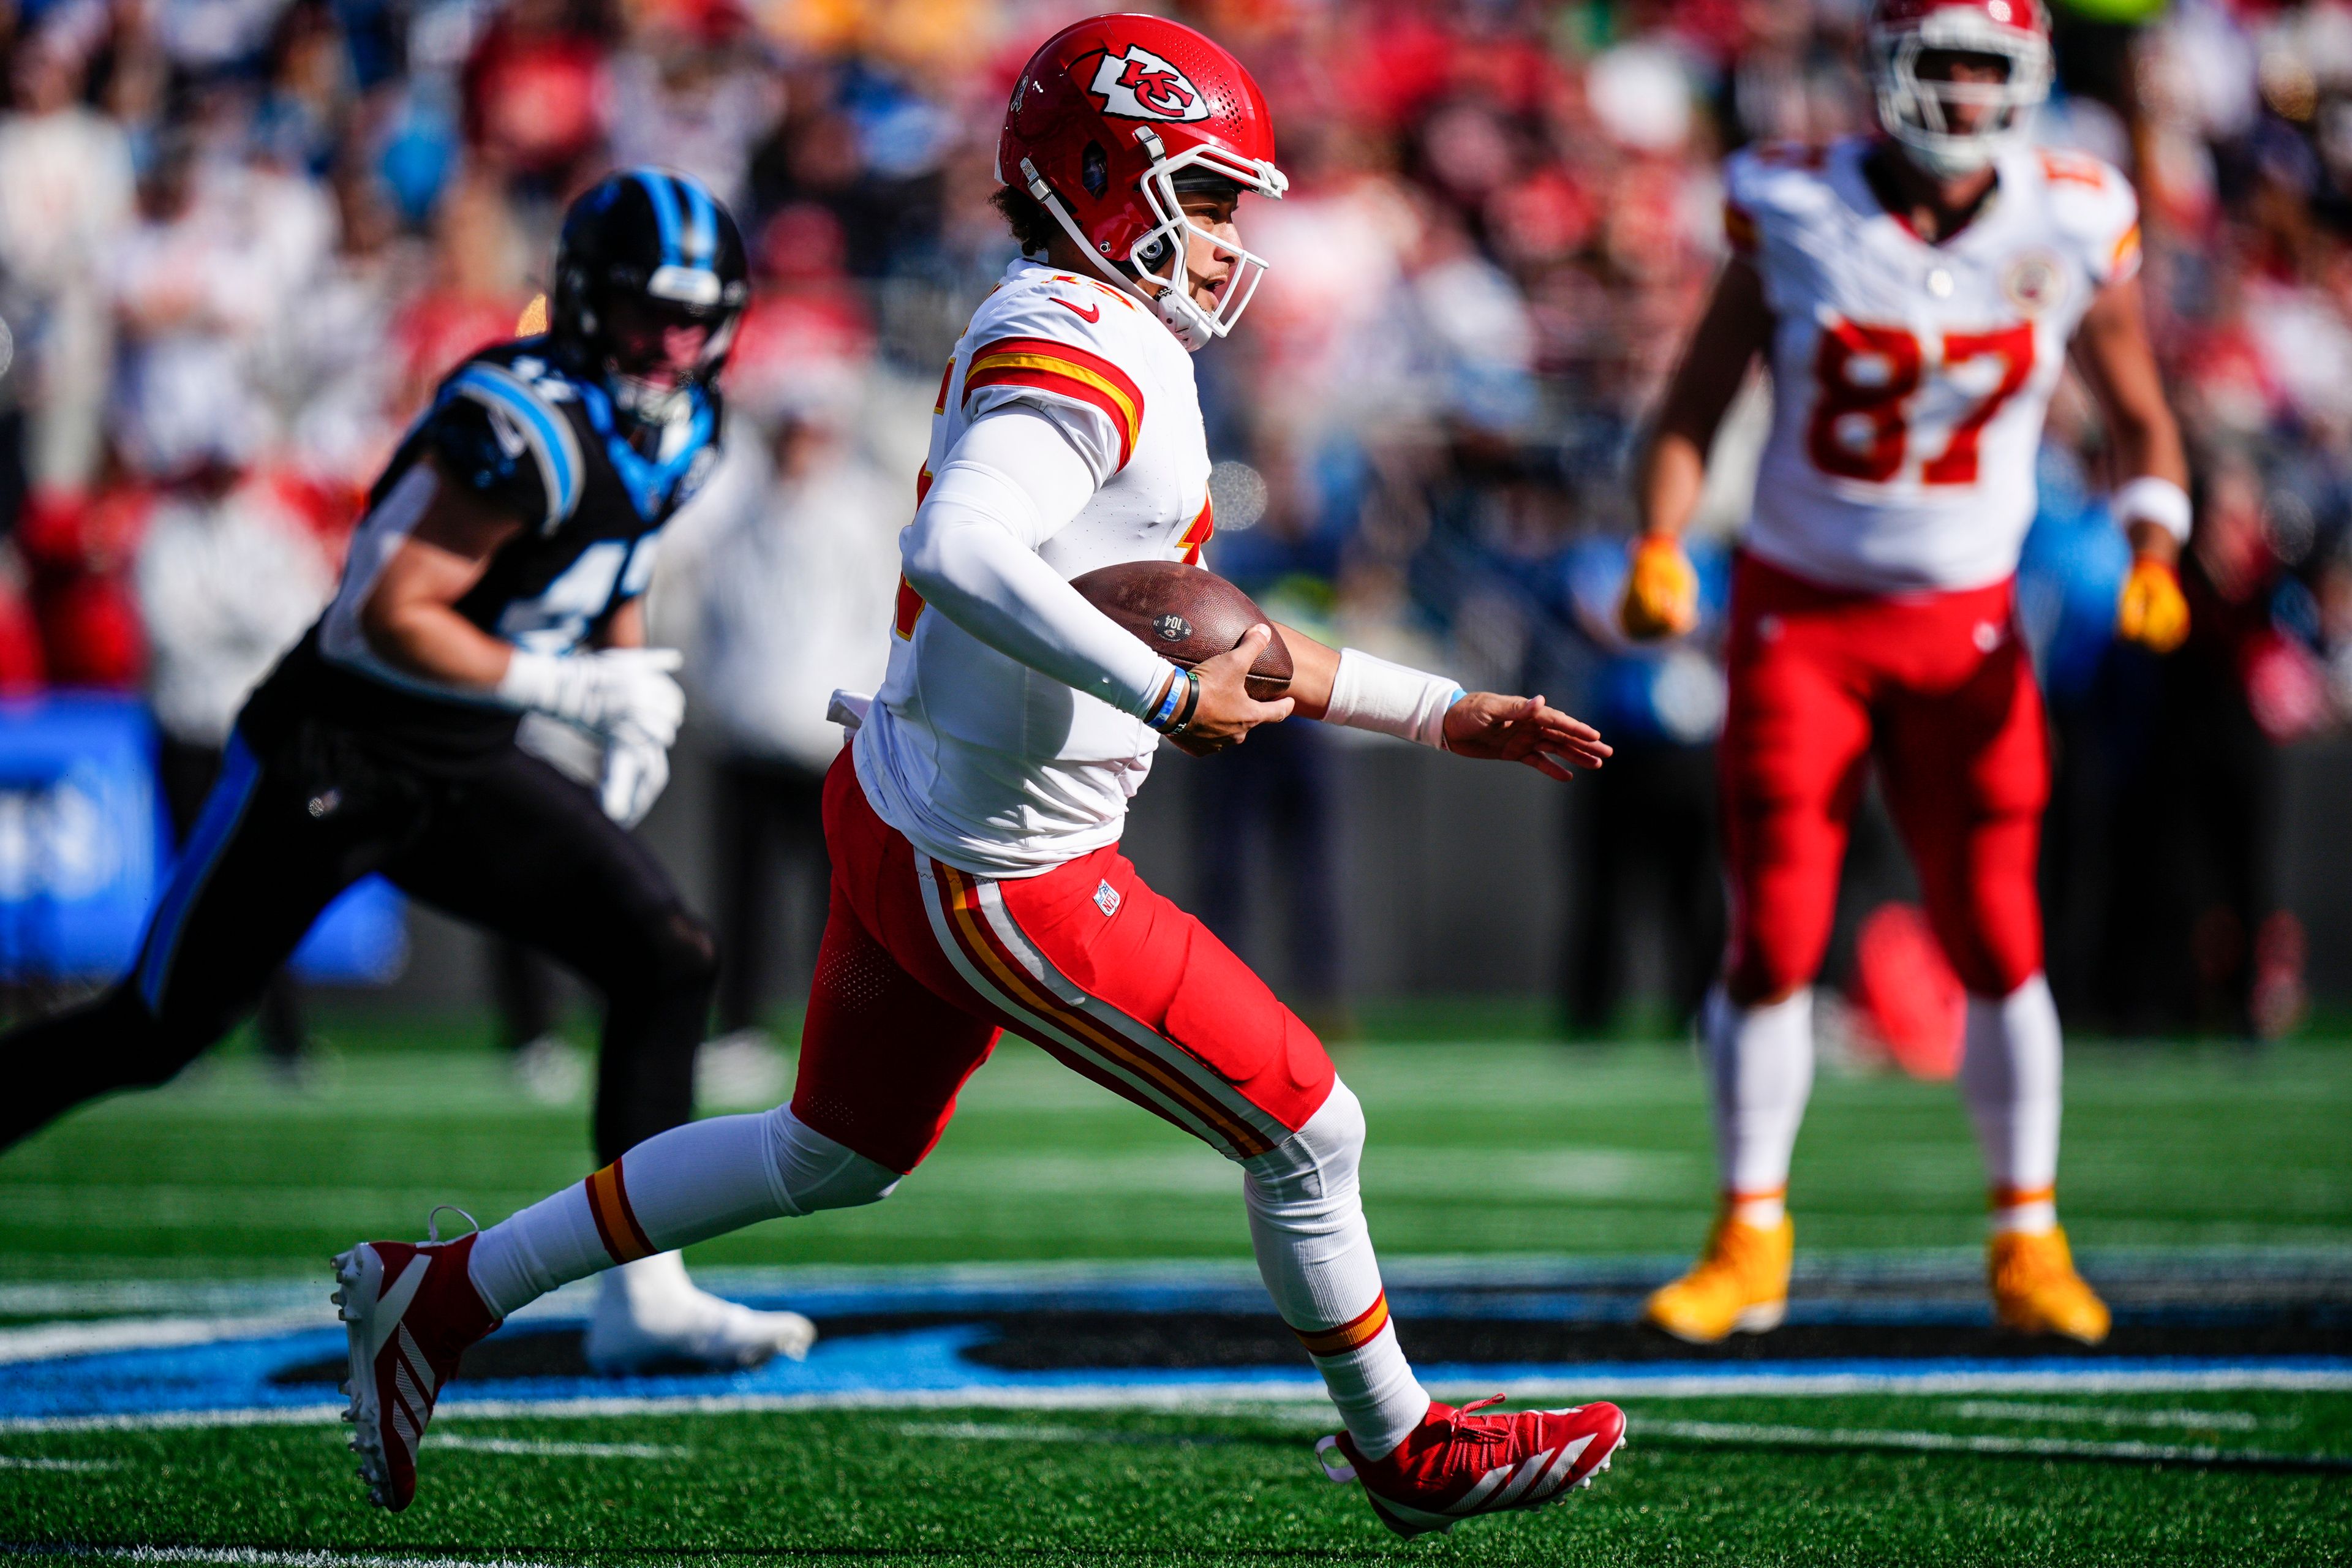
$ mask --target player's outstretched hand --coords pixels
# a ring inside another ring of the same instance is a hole
[[[1613,752],[1593,727],[1546,704],[1541,695],[1525,698],[1476,691],[1461,698],[1445,712],[1444,728],[1446,750],[1466,757],[1522,763],[1564,783],[1572,779],[1571,769],[1598,769]]]
[[[1182,731],[1171,737],[1179,747],[1192,755],[1208,755],[1240,743],[1255,725],[1280,721],[1290,717],[1296,703],[1288,696],[1265,703],[1249,697],[1244,678],[1274,636],[1271,626],[1261,625],[1251,628],[1231,652],[1203,661],[1195,668],[1202,689],[1194,714]]]

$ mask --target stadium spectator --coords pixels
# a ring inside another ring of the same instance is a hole
[[[509,331],[537,287],[523,265],[555,205],[614,156],[656,159],[701,174],[762,235],[778,309],[747,325],[740,396],[772,401],[814,368],[758,352],[758,337],[824,339],[829,374],[899,386],[917,422],[950,342],[1007,253],[992,213],[992,124],[1028,13],[1002,0],[930,0],[884,6],[743,5],[730,0],[435,0],[410,5],[320,0],[59,1],[26,8],[6,43],[10,110],[0,121],[0,303],[16,360],[0,382],[0,524],[16,518],[26,602],[53,680],[135,688],[144,677],[125,574],[147,509],[197,450],[224,450],[325,486],[364,479],[417,410],[436,366]],[[1486,679],[1528,658],[1580,681],[1600,671],[1530,587],[1537,567],[1611,515],[1629,416],[1647,405],[1717,256],[1720,154],[1754,139],[1821,142],[1866,122],[1852,5],[1819,2],[1505,10],[1279,1],[1218,16],[1274,100],[1294,192],[1251,220],[1274,261],[1251,337],[1204,355],[1219,454],[1284,452],[1311,513],[1338,622],[1351,640]],[[2200,457],[2229,452],[2272,498],[2275,590],[2244,611],[2279,638],[2266,670],[2352,669],[2352,56],[2336,6],[2183,0],[2142,26],[2066,26],[2042,137],[2126,163],[2146,209],[2148,302],[2168,380]],[[2088,952],[2116,950],[2116,895],[2088,890],[2116,868],[2110,848],[2056,827],[2054,982],[2072,997]],[[2075,823],[2111,822],[2143,763],[2116,726],[2132,708],[2084,694],[2073,713],[2103,721],[2104,767],[2077,773],[2062,749],[2059,809]],[[2076,616],[2049,657],[2113,681],[2099,625]],[[2338,723],[2350,678],[2280,687],[2319,698],[2291,728]],[[2098,432],[2080,420],[2053,434],[2053,458],[2097,466]],[[2168,974],[2193,969],[2185,927],[2164,951]],[[33,679],[27,641],[0,678]]]
[[[213,463],[157,496],[146,519],[132,573],[148,648],[147,691],[161,735],[158,769],[175,837],[184,846],[219,773],[233,722],[247,696],[323,607],[334,585],[328,520],[302,515],[303,488]],[[281,1073],[296,1072],[307,1038],[293,976],[281,969],[264,994],[257,1024],[265,1052]]]
[[[1729,590],[1729,554],[1717,541],[1695,541],[1691,554],[1701,574],[1701,622],[1691,636],[1666,647],[1629,644],[1615,623],[1627,563],[1623,536],[1609,532],[1587,537],[1567,552],[1561,566],[1577,625],[1604,654],[1588,687],[1591,721],[1612,737],[1613,756],[1568,803],[1571,910],[1564,978],[1566,1019],[1577,1035],[1599,1034],[1620,1023],[1641,969],[1655,966],[1670,1019],[1677,1031],[1690,1024],[1717,973],[1724,938],[1720,853],[1717,839],[1716,742],[1722,727],[1726,694],[1718,651]]]
[[[12,110],[0,122],[0,269],[16,362],[9,374],[25,396],[29,422],[2,466],[22,477],[9,485],[8,500],[20,500],[25,485],[79,488],[94,479],[101,447],[100,419],[112,352],[112,325],[101,278],[132,212],[133,187],[131,141],[118,121],[83,100],[86,69],[73,41],[62,26],[39,29],[17,41],[11,62]]]
[[[705,1052],[761,1044],[777,1007],[804,991],[824,923],[830,877],[819,812],[823,778],[841,748],[841,731],[825,718],[833,690],[874,691],[884,674],[898,571],[897,536],[906,514],[906,479],[882,469],[855,437],[853,406],[806,405],[783,415],[762,451],[753,430],[738,434],[730,474],[700,503],[713,509],[695,549],[692,688],[719,744],[712,850],[724,961],[718,998],[720,1035]]]

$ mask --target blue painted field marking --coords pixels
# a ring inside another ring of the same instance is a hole
[[[441,1406],[447,1416],[969,1405],[1021,1409],[1322,1403],[1322,1387],[1304,1363],[1140,1366],[1053,1365],[977,1353],[1032,1312],[1224,1318],[1246,1330],[1272,1319],[1247,1265],[709,1271],[705,1278],[738,1297],[857,1326],[821,1340],[808,1360],[727,1373],[604,1378],[579,1373],[510,1374],[541,1364],[578,1365],[562,1342],[530,1355],[530,1336],[577,1334],[593,1289],[570,1289],[519,1316],[499,1339],[508,1365],[450,1384]],[[123,1318],[0,1330],[0,1431],[329,1420],[341,1406],[331,1392],[344,1338],[311,1285],[203,1294],[206,1305],[250,1308],[247,1316]],[[1996,1359],[1961,1355],[1723,1359],[1451,1362],[1423,1357],[1423,1381],[1449,1398],[1504,1390],[1528,1400],[1878,1393],[1925,1394],[2085,1394],[2240,1389],[2352,1390],[2352,1353],[2106,1357],[2053,1354]],[[1391,1298],[1408,1319],[1594,1325],[1627,1324],[1651,1272],[1647,1262],[1454,1264],[1422,1261],[1391,1269]],[[1803,1305],[1815,1324],[1980,1327],[1985,1314],[1969,1262],[1912,1259],[1875,1275],[1847,1261],[1833,1290]],[[2149,1321],[2210,1318],[2195,1296],[2206,1260],[2174,1256],[2137,1285]],[[2266,1272],[2272,1293],[2296,1302],[2352,1300],[2352,1267],[2331,1256]],[[173,1305],[169,1291],[143,1288],[87,1298],[89,1306]],[[52,1300],[37,1287],[12,1287],[29,1304]]]

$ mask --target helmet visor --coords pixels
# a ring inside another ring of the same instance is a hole
[[[604,302],[601,313],[604,339],[614,367],[619,374],[659,384],[680,385],[708,374],[724,356],[732,338],[737,311],[718,304],[688,304],[616,289]]]
[[[1167,290],[1164,304],[1206,337],[1224,337],[1242,316],[1269,265],[1265,258],[1242,246],[1224,225],[1213,229],[1186,210],[1182,198],[1253,193],[1278,200],[1286,189],[1287,180],[1271,165],[1245,161],[1212,145],[1197,144],[1170,158],[1157,159],[1139,183],[1155,226],[1134,249],[1130,260],[1144,279]],[[1227,269],[1207,291],[1214,303],[1206,305],[1194,296],[1189,261],[1192,241],[1198,239]]]

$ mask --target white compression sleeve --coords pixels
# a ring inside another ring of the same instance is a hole
[[[1444,716],[1465,693],[1454,681],[1388,661],[1350,647],[1341,650],[1324,722],[1390,734],[1443,750],[1444,744]]]
[[[1090,605],[1038,555],[1036,549],[1068,523],[1095,492],[1093,471],[1051,421],[1034,410],[1013,405],[978,419],[951,449],[900,542],[908,583],[953,624],[1013,659],[1128,712],[1141,716],[1159,695],[1173,668]]]

